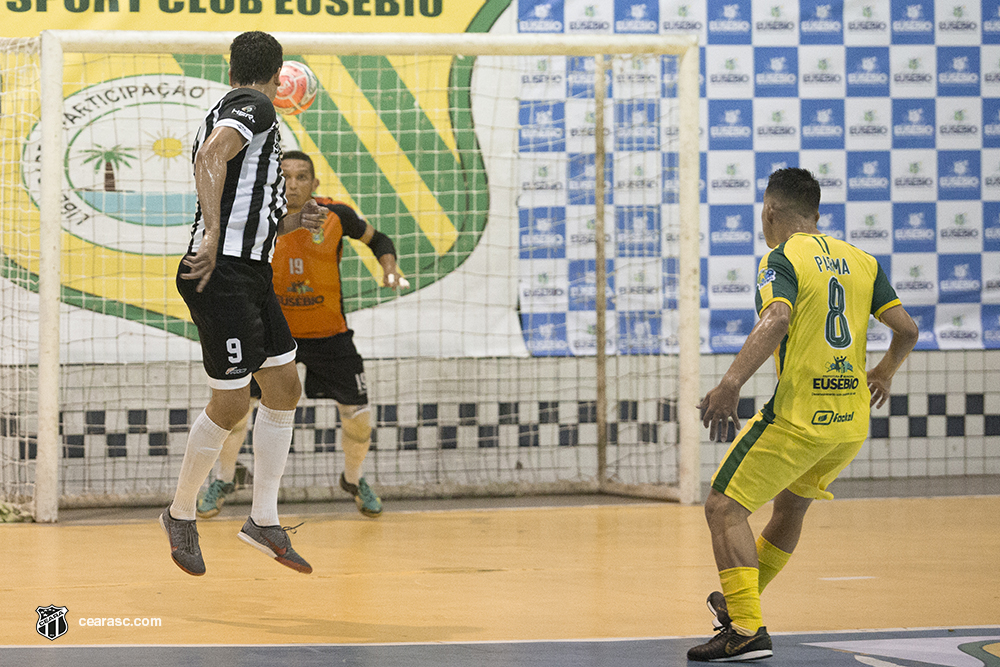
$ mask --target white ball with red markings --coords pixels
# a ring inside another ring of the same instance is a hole
[[[319,87],[318,79],[309,67],[302,63],[295,61],[285,61],[280,72],[280,84],[273,102],[274,106],[278,112],[284,115],[297,115],[308,109],[315,100]]]

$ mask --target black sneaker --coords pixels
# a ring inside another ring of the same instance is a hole
[[[273,526],[259,526],[249,517],[238,535],[241,540],[273,558],[278,562],[298,572],[308,574],[312,572],[310,564],[297,554],[291,545],[287,532],[293,532],[298,526],[291,527]]]
[[[708,595],[707,605],[713,616],[713,628],[718,629],[727,627],[731,624],[731,620],[728,614],[727,602],[722,592],[716,591]]]
[[[767,658],[773,655],[771,640],[764,626],[758,629],[755,635],[749,637],[738,634],[730,625],[719,630],[716,636],[706,643],[692,648],[687,653],[688,660],[703,662],[724,662],[747,661]]]
[[[171,556],[176,565],[186,573],[196,576],[204,575],[206,571],[199,544],[199,538],[195,520],[181,520],[175,519],[170,515],[169,507],[160,514],[159,522],[163,530],[167,534],[171,549]]]

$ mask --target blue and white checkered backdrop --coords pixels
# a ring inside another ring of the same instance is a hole
[[[823,187],[820,230],[875,254],[922,331],[918,349],[1000,348],[1000,0],[517,0],[517,30],[521,33],[697,33],[701,44],[702,350],[726,354],[737,351],[754,323],[753,294],[757,263],[766,249],[758,224],[764,186],[773,169],[796,165],[813,171]],[[521,320],[526,343],[533,355],[593,355],[596,342],[593,179],[593,60],[568,57],[527,65],[521,86],[519,152],[534,158],[519,184]],[[665,56],[656,67],[636,62],[609,75],[608,197],[607,238],[610,352],[648,354],[674,350],[676,260],[665,253],[676,231],[676,154],[671,152],[670,99],[676,95],[676,60]],[[869,349],[886,349],[889,332],[873,320],[869,333]]]

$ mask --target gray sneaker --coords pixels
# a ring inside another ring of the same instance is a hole
[[[307,574],[312,573],[312,567],[292,548],[287,532],[294,532],[301,524],[293,527],[271,526],[259,526],[249,517],[238,534],[239,539],[273,558],[280,563],[296,571]]]
[[[186,573],[196,576],[204,575],[207,570],[200,550],[198,533],[195,520],[179,520],[171,517],[169,507],[160,514],[159,523],[168,537],[171,549],[171,556],[176,565]]]

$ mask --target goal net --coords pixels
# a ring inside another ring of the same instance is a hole
[[[287,58],[307,63],[321,83],[317,100],[301,115],[280,117],[282,148],[306,151],[314,160],[320,195],[348,203],[393,240],[410,287],[398,293],[381,287],[381,268],[366,246],[349,239],[342,262],[344,308],[365,364],[374,430],[364,474],[383,497],[585,492],[637,493],[693,502],[697,496],[698,288],[698,51],[693,39],[626,36],[381,35],[279,34]],[[0,390],[0,500],[36,504],[40,520],[54,520],[57,506],[164,503],[172,496],[190,424],[209,398],[196,331],[174,286],[174,273],[187,244],[195,202],[190,152],[193,134],[209,107],[227,91],[229,33],[45,32],[40,39],[3,42],[0,188],[2,358]],[[301,399],[282,491],[284,500],[337,498],[342,459],[337,409],[332,401]],[[252,432],[239,461],[252,469]]]

